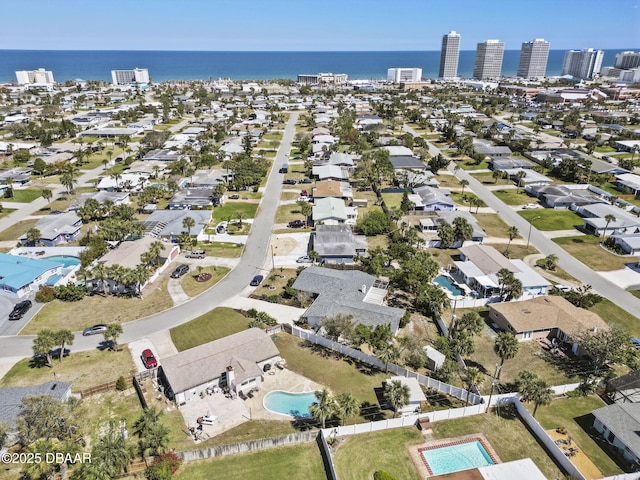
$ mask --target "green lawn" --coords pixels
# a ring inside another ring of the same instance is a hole
[[[617,324],[626,329],[630,336],[636,337],[640,338],[640,323],[636,317],[627,312],[617,305],[606,298],[589,309],[597,314],[609,325]]]
[[[300,212],[300,206],[296,204],[289,204],[285,205],[280,205],[277,210],[276,215],[275,223],[287,223],[293,220],[304,220],[304,218]],[[303,231],[308,230],[303,228],[298,228],[293,231]]]
[[[500,408],[500,416],[492,413],[433,423],[433,436],[437,439],[453,438],[474,433],[483,433],[502,461],[507,462],[530,457],[548,479],[562,479],[566,477],[552,459],[525,426],[515,412],[515,407]]]
[[[0,211],[0,218],[4,217],[16,211],[16,209],[4,208],[3,207]]]
[[[570,230],[582,225],[584,221],[579,215],[569,210],[543,209],[534,209],[530,210],[522,210],[517,212],[529,222],[533,222],[534,227],[542,231]]]
[[[196,296],[205,291],[213,286],[231,270],[225,267],[208,266],[198,270],[197,266],[193,266],[189,274],[184,277],[181,283],[181,287],[188,296],[192,297]],[[199,273],[208,273],[212,275],[211,279],[205,282],[198,282],[196,279]]]
[[[488,236],[495,237],[500,237],[508,239],[508,235],[509,225],[504,222],[498,214],[488,213],[479,213],[474,215],[480,227],[485,231]]]
[[[611,476],[623,473],[621,469],[601,447],[599,443],[594,439],[598,437],[597,432],[592,428],[594,416],[590,413],[596,409],[606,406],[600,397],[594,395],[589,397],[573,398],[563,398],[554,400],[551,406],[539,408],[535,419],[548,431],[562,426],[567,429],[568,433],[578,446],[601,471],[606,476]]]
[[[191,321],[169,330],[173,342],[178,351],[182,351],[206,343],[210,342],[241,331],[247,328],[250,319],[232,309],[224,307],[219,307]]]
[[[215,242],[209,243],[206,242],[198,244],[197,248],[205,250],[209,256],[219,257],[226,258],[236,258],[241,256],[244,246],[241,244],[232,243],[228,242]]]
[[[412,479],[419,480],[420,476],[409,454],[408,447],[414,445],[420,444],[424,442],[422,435],[416,428],[398,428],[381,431],[344,437],[339,439],[339,445],[333,457],[337,475],[342,480],[350,480],[371,479],[376,471],[383,470],[391,474],[393,478],[407,480]]]
[[[272,448],[243,454],[226,456],[184,464],[173,478],[177,480],[207,480],[212,479],[221,480],[252,479],[271,480],[292,479],[327,480],[321,454],[315,441],[291,446]]]
[[[464,170],[481,170],[489,168],[489,161],[483,160],[480,164],[476,165],[475,162],[468,157],[464,157],[460,158],[451,158],[458,166]]]
[[[29,188],[25,189],[13,189],[13,197],[9,199],[6,199],[7,201],[23,203],[29,203],[38,198],[42,196],[42,190],[34,188]]]
[[[284,333],[276,334],[276,344],[282,356],[287,361],[287,368],[306,377],[315,382],[327,386],[335,396],[347,392],[352,393],[361,404],[366,402],[371,405],[378,406],[378,401],[374,389],[382,387],[382,382],[389,376],[385,373],[357,363],[350,358],[340,359],[330,351],[317,347],[294,336]],[[385,412],[374,412],[377,418],[383,418]]]
[[[18,222],[14,224],[10,227],[0,232],[0,241],[16,241],[20,236],[24,234],[38,222],[38,219],[32,219],[28,220],[23,220]]]
[[[214,208],[213,213],[213,222],[216,224],[222,221],[236,220],[239,214],[242,215],[243,220],[254,218],[258,207],[258,203],[227,202],[224,205]]]
[[[559,245],[566,251],[579,260],[594,270],[599,271],[607,271],[621,269],[627,264],[633,262],[633,257],[624,257],[615,255],[610,253],[599,245],[602,240],[602,238],[591,235],[584,235],[580,236],[556,238],[552,240]]]
[[[530,197],[522,188],[518,191],[515,189],[507,189],[494,191],[492,193],[501,200],[508,205],[519,206],[528,203],[538,203],[537,199]]]
[[[400,207],[403,195],[402,193],[382,193],[382,197],[388,209],[394,210],[395,209],[399,209]]]

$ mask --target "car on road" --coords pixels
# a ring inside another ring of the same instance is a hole
[[[529,203],[524,205],[523,206],[522,208],[523,210],[528,209],[537,209],[542,208],[539,204]]]
[[[258,275],[254,276],[250,283],[250,286],[259,286],[262,282],[264,278],[262,275]]]
[[[25,300],[20,302],[15,305],[12,311],[9,315],[9,320],[18,320],[22,318],[25,314],[32,306],[32,302],[29,300]]]
[[[290,228],[300,228],[305,227],[305,222],[302,220],[294,220],[290,222],[286,225]]]
[[[630,340],[633,345],[636,349],[636,350],[640,350],[640,339],[636,338],[630,338]]]
[[[308,178],[304,178],[300,180],[299,179],[298,183],[303,184],[308,184],[312,183],[312,180]]]
[[[285,179],[283,182],[283,184],[291,185],[295,185],[296,183],[297,182],[293,179]]]
[[[96,325],[84,329],[82,334],[84,335],[82,336],[87,336],[104,333],[107,329],[107,325],[105,324],[96,324]]]
[[[150,349],[146,349],[142,352],[141,356],[142,362],[146,369],[149,369],[157,367],[157,360],[154,355]]]
[[[311,257],[307,255],[303,255],[305,256],[301,256],[295,261],[298,263],[308,263],[312,261]]]
[[[189,266],[185,264],[181,264],[172,272],[170,276],[175,279],[179,278],[184,275],[189,271]]]
[[[191,258],[202,259],[206,257],[206,254],[205,250],[193,250],[191,251],[186,253],[185,257],[187,258]]]

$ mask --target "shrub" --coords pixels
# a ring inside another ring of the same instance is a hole
[[[278,323],[276,319],[265,312],[258,312],[256,316],[256,319],[268,326],[274,326]]]
[[[250,318],[256,318],[258,313],[256,309],[255,308],[251,308],[246,312],[246,316]]]
[[[124,377],[124,376],[121,375],[117,380],[116,385],[115,387],[117,391],[123,391],[127,389],[128,387],[127,383]]]
[[[396,480],[394,476],[389,473],[385,471],[376,471],[374,474],[374,480]]]
[[[172,452],[167,452],[155,458],[154,463],[145,469],[145,475],[148,480],[170,480],[175,472],[178,470],[182,462],[176,454]]]
[[[55,288],[55,298],[66,302],[70,302],[79,301],[83,299],[86,294],[86,289],[84,286],[69,284],[65,285],[60,285]]]
[[[52,301],[56,298],[55,295],[55,288],[47,285],[42,285],[36,294],[35,297],[36,302],[43,303],[47,303]]]

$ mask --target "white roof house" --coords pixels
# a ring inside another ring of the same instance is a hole
[[[399,381],[403,384],[409,387],[409,403],[399,410],[399,414],[410,414],[419,411],[422,403],[427,401],[426,397],[417,379],[413,377],[409,377],[393,376],[395,377],[390,377],[387,383],[395,381]]]

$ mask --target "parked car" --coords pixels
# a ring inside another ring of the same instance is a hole
[[[301,190],[301,191],[300,195],[304,197],[309,196],[308,193],[309,192],[305,189]]]
[[[537,209],[542,207],[538,204],[530,203],[523,205],[522,209]]]
[[[298,181],[300,182],[297,183],[304,184],[308,184],[312,183],[312,180],[308,178],[304,178]]]
[[[301,256],[295,261],[298,263],[307,263],[312,261],[311,257],[307,255],[303,255],[305,256]]]
[[[189,266],[185,264],[181,264],[170,274],[171,278],[179,278],[184,275],[189,271]]]
[[[283,184],[291,185],[295,185],[296,183],[297,182],[293,179],[285,179],[283,182]]]
[[[186,253],[185,257],[188,258],[193,258],[200,259],[205,258],[206,254],[207,253],[203,250],[193,250],[191,251]]]
[[[259,286],[262,282],[264,278],[262,275],[258,275],[254,276],[250,283],[250,286]]]
[[[640,351],[640,339],[636,338],[631,338],[630,340],[633,345],[636,349]]]
[[[288,225],[289,228],[300,228],[305,227],[305,222],[301,220],[296,220],[289,222]]]
[[[229,199],[236,200],[240,198],[240,195],[238,194],[233,194],[229,196]]]
[[[157,360],[150,349],[145,349],[142,353],[141,358],[145,368],[149,369],[157,367]]]
[[[29,300],[25,300],[20,302],[15,305],[12,311],[9,315],[9,320],[18,320],[22,318],[25,314],[32,306],[32,302]]]
[[[107,325],[105,324],[96,324],[96,325],[84,329],[83,332],[83,336],[87,336],[91,335],[100,334],[104,333],[107,329]]]

